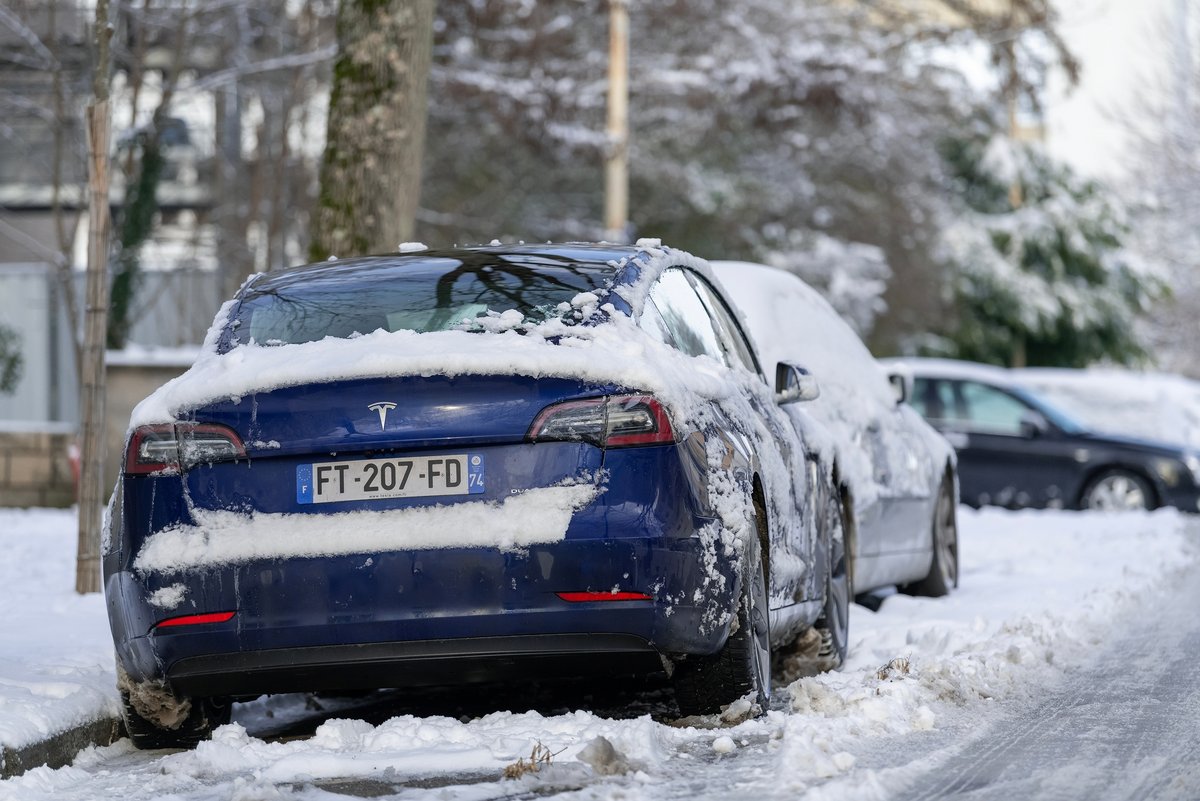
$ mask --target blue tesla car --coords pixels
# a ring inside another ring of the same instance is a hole
[[[332,261],[254,277],[220,310],[196,364],[135,409],[104,543],[104,580],[127,730],[138,747],[186,746],[228,719],[230,701],[266,693],[423,686],[590,674],[607,677],[666,672],[683,714],[708,714],[746,696],[766,708],[772,649],[804,635],[819,666],[836,667],[845,655],[849,588],[837,466],[814,447],[803,417],[779,407],[817,396],[815,380],[796,365],[760,363],[705,262],[651,242],[643,247],[583,245],[468,248]]]

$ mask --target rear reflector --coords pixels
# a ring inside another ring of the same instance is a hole
[[[563,600],[574,603],[587,602],[622,601],[642,601],[653,600],[652,596],[637,592],[559,592],[555,594]]]
[[[172,618],[160,621],[154,626],[157,628],[227,622],[235,616],[235,611],[210,613],[191,615]]]

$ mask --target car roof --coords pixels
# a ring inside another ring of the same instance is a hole
[[[1014,387],[1017,383],[1007,369],[981,363],[949,359],[917,357],[882,358],[879,362],[889,368],[900,368],[911,372],[913,376],[923,378],[939,378],[977,381],[1003,387]]]
[[[618,262],[642,251],[640,247],[608,244],[564,243],[535,245],[504,245],[435,249],[341,259],[336,258],[257,276],[246,284],[242,291],[243,295],[271,292],[299,284],[351,284],[363,279],[378,280],[420,270],[447,270],[463,264],[479,269],[490,264],[552,269],[556,267],[588,270],[616,275]]]

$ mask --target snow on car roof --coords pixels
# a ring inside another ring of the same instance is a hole
[[[985,364],[967,361],[949,359],[918,357],[880,358],[880,363],[889,368],[906,369],[916,376],[971,380],[1002,386],[1012,386],[1017,384],[1007,369]]]
[[[185,373],[162,386],[134,408],[129,427],[173,422],[184,412],[224,398],[238,398],[287,386],[371,377],[490,374],[573,378],[655,392],[672,409],[685,413],[699,398],[718,399],[731,394],[725,367],[709,357],[690,357],[646,337],[624,310],[639,312],[650,286],[668,266],[687,266],[710,278],[708,262],[672,248],[571,244],[425,251],[419,254],[381,256],[386,262],[423,261],[477,253],[509,255],[532,262],[545,258],[559,262],[577,260],[612,271],[615,288],[577,311],[585,318],[598,313],[607,315],[607,325],[580,326],[555,318],[485,334],[462,331],[415,332],[378,330],[350,338],[333,338],[280,346],[240,345],[222,353],[222,341],[228,341],[228,326],[243,295],[267,290],[277,281],[353,265],[358,259],[310,265],[266,277],[250,277],[236,298],[225,303],[218,312],[195,364]]]
[[[749,262],[717,261],[711,264],[732,302],[736,304],[768,372],[773,375],[775,362],[787,362],[810,370],[822,390],[819,398],[803,405],[803,411],[831,431],[841,477],[852,487],[856,503],[866,504],[885,489],[877,479],[872,455],[862,445],[865,432],[882,430],[879,440],[889,449],[912,451],[911,443],[895,431],[898,424],[926,441],[925,456],[936,454],[940,461],[952,459],[944,440],[914,416],[902,424],[895,420],[896,399],[879,364],[849,325],[820,293],[786,270]],[[926,484],[935,470],[918,462],[918,468],[894,472],[891,481],[916,494],[927,491]]]
[[[1114,367],[1094,367],[1083,370],[1038,367],[1013,370],[1013,378],[1072,413],[1094,430],[1168,443],[1175,442],[1200,450],[1200,382],[1173,374]]]

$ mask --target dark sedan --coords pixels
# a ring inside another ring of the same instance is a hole
[[[747,696],[766,709],[771,648],[816,630],[831,668],[845,655],[848,593],[841,491],[831,483],[837,469],[811,449],[781,406],[816,396],[811,378],[789,364],[761,365],[704,261],[665,247],[548,246],[449,250],[329,262],[256,277],[219,313],[200,357],[189,372],[159,390],[135,409],[104,554],[105,584],[127,730],[138,747],[192,743],[228,717],[229,699],[283,691],[375,688],[589,674],[606,683],[628,674],[664,671],[672,677],[681,712],[703,715]]]
[[[910,402],[957,450],[962,500],[972,505],[1107,510],[1134,510],[1173,506],[1188,512],[1200,511],[1200,456],[1185,447],[1093,432],[1031,390],[1013,381],[1007,370],[970,363],[932,359],[907,359],[888,362],[893,369],[911,380]]]

